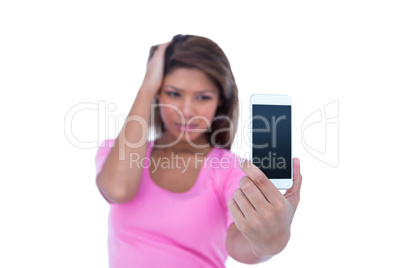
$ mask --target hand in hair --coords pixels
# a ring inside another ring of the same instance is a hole
[[[171,41],[169,42],[157,45],[151,47],[150,54],[147,65],[146,73],[141,87],[145,88],[150,91],[155,96],[160,89],[163,79],[164,59],[166,48],[170,45]]]

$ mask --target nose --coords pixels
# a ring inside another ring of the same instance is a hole
[[[185,120],[187,121],[195,115],[195,106],[191,98],[189,97],[185,97],[187,98],[183,98],[183,100],[181,103],[181,107],[180,107],[183,114]]]

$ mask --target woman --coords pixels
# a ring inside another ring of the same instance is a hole
[[[290,237],[290,227],[299,199],[301,180],[299,161],[294,158],[294,185],[283,196],[259,169],[246,160],[241,167],[238,160],[230,149],[237,126],[238,102],[237,88],[228,60],[219,46],[207,38],[187,35],[176,35],[171,42],[152,47],[143,84],[138,92],[124,126],[116,139],[104,141],[98,150],[96,158],[97,170],[97,186],[110,205],[109,228],[109,267],[223,267],[228,255],[241,262],[252,264],[265,261],[284,249]],[[149,127],[156,132],[156,140],[148,141]]]

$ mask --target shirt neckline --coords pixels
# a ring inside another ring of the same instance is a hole
[[[207,161],[207,159],[211,157],[211,155],[219,148],[213,147],[210,152],[209,152],[205,158],[204,162],[203,162],[199,171],[196,178],[195,182],[189,190],[182,192],[174,192],[163,188],[154,182],[151,176],[149,168],[146,168],[146,174],[148,178],[155,187],[155,188],[159,189],[164,192],[173,195],[185,195],[190,193],[194,191],[195,187],[196,189],[199,183],[200,183],[200,179],[204,171],[205,161]],[[148,143],[147,154],[148,161],[150,161],[152,149],[155,141],[152,141]]]

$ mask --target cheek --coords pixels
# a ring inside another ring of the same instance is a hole
[[[216,110],[216,106],[211,106],[213,107],[210,107],[204,110],[203,112],[205,117],[206,117],[212,120],[215,114]]]
[[[171,118],[171,116],[177,116],[175,117],[181,116],[177,113],[179,113],[179,110],[176,103],[170,101],[163,97],[160,97],[159,99],[159,103],[161,106],[159,107],[160,113],[162,118],[166,117],[167,118]]]
[[[180,116],[176,110],[172,107],[173,108],[169,107],[164,106],[160,107],[160,113],[162,120],[166,123],[177,117],[180,118]]]
[[[215,113],[217,108],[217,105],[206,105],[208,106],[204,106],[199,109],[198,114],[201,115],[206,118],[207,118],[211,123],[214,118]]]

